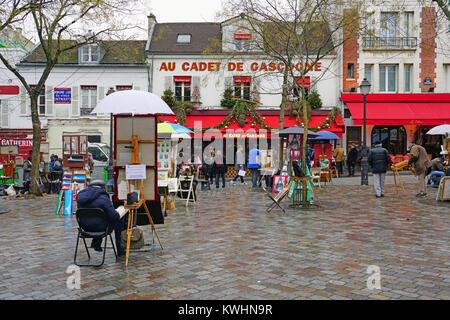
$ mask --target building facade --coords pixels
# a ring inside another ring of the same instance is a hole
[[[343,103],[344,119],[346,126],[345,138],[347,149],[361,144],[363,134],[363,99],[358,87],[365,77],[371,84],[370,93],[367,97],[366,110],[366,134],[368,147],[380,142],[393,154],[405,154],[410,143],[422,144],[433,157],[439,154],[439,137],[426,135],[427,130],[436,125],[450,122],[450,36],[447,19],[442,17],[437,6],[423,7],[416,1],[402,1],[401,5],[388,2],[378,6],[368,5],[360,20],[364,31],[360,37],[353,39],[344,45],[342,51],[342,90],[341,99]]]

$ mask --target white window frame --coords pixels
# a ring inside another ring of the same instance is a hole
[[[192,39],[192,35],[190,34],[178,34],[177,37],[177,44],[190,44]]]
[[[385,64],[381,65],[380,63],[379,68],[379,92],[385,92],[394,93],[398,91],[398,65],[392,64]],[[395,76],[394,82],[395,86],[394,90],[389,90],[389,70],[390,66],[395,68],[394,78]],[[385,78],[385,87],[383,91],[382,89],[381,83],[382,77],[382,73],[381,68],[383,67],[385,68],[385,72],[384,76]]]
[[[97,45],[87,45],[80,48],[80,62],[83,63],[98,63],[100,59],[100,47]],[[93,58],[94,54],[96,55],[96,59]],[[84,58],[87,56],[87,59]]]
[[[374,85],[373,84],[373,64],[365,64],[364,67],[364,78],[371,84],[370,88],[370,92],[373,92]],[[371,71],[370,72],[370,74],[368,77],[367,70]]]
[[[240,99],[245,99],[250,100],[251,98],[251,81],[249,82],[236,82],[233,84],[234,92],[234,97]],[[247,96],[245,92],[246,88],[248,88],[248,94]]]
[[[80,87],[81,95],[81,108],[84,109],[93,109],[97,105],[98,99],[98,88],[96,85],[95,88],[87,89],[83,89],[83,86]],[[87,96],[87,105],[85,105],[85,99]],[[95,92],[95,95],[92,93]]]
[[[175,82],[174,80],[174,89],[175,87],[174,93],[175,99],[178,101],[191,101],[192,95],[192,85],[191,81],[187,82],[181,82],[179,81]],[[180,88],[181,90],[181,95],[177,95],[177,88]],[[189,94],[189,95],[187,94],[188,92]],[[189,88],[189,93],[188,91]]]
[[[407,93],[412,93],[413,91],[413,64],[404,64],[404,92]],[[408,79],[407,74],[407,70],[409,67],[409,82]],[[409,90],[407,90],[407,86],[409,86]]]

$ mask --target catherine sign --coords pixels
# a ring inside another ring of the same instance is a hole
[[[71,102],[71,88],[55,88],[54,91],[54,103],[57,104],[70,104]]]

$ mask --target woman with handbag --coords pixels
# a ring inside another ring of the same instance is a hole
[[[232,180],[232,184],[236,184],[235,183],[239,176],[242,184],[246,184],[245,180],[244,182],[245,170],[245,158],[243,152],[243,148],[241,145],[236,152],[236,159],[235,170],[238,171],[236,175]]]

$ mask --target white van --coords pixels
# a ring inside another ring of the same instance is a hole
[[[110,148],[109,147],[106,143],[88,143],[88,152],[92,154],[94,161],[94,167],[105,167],[108,165],[109,159]]]

